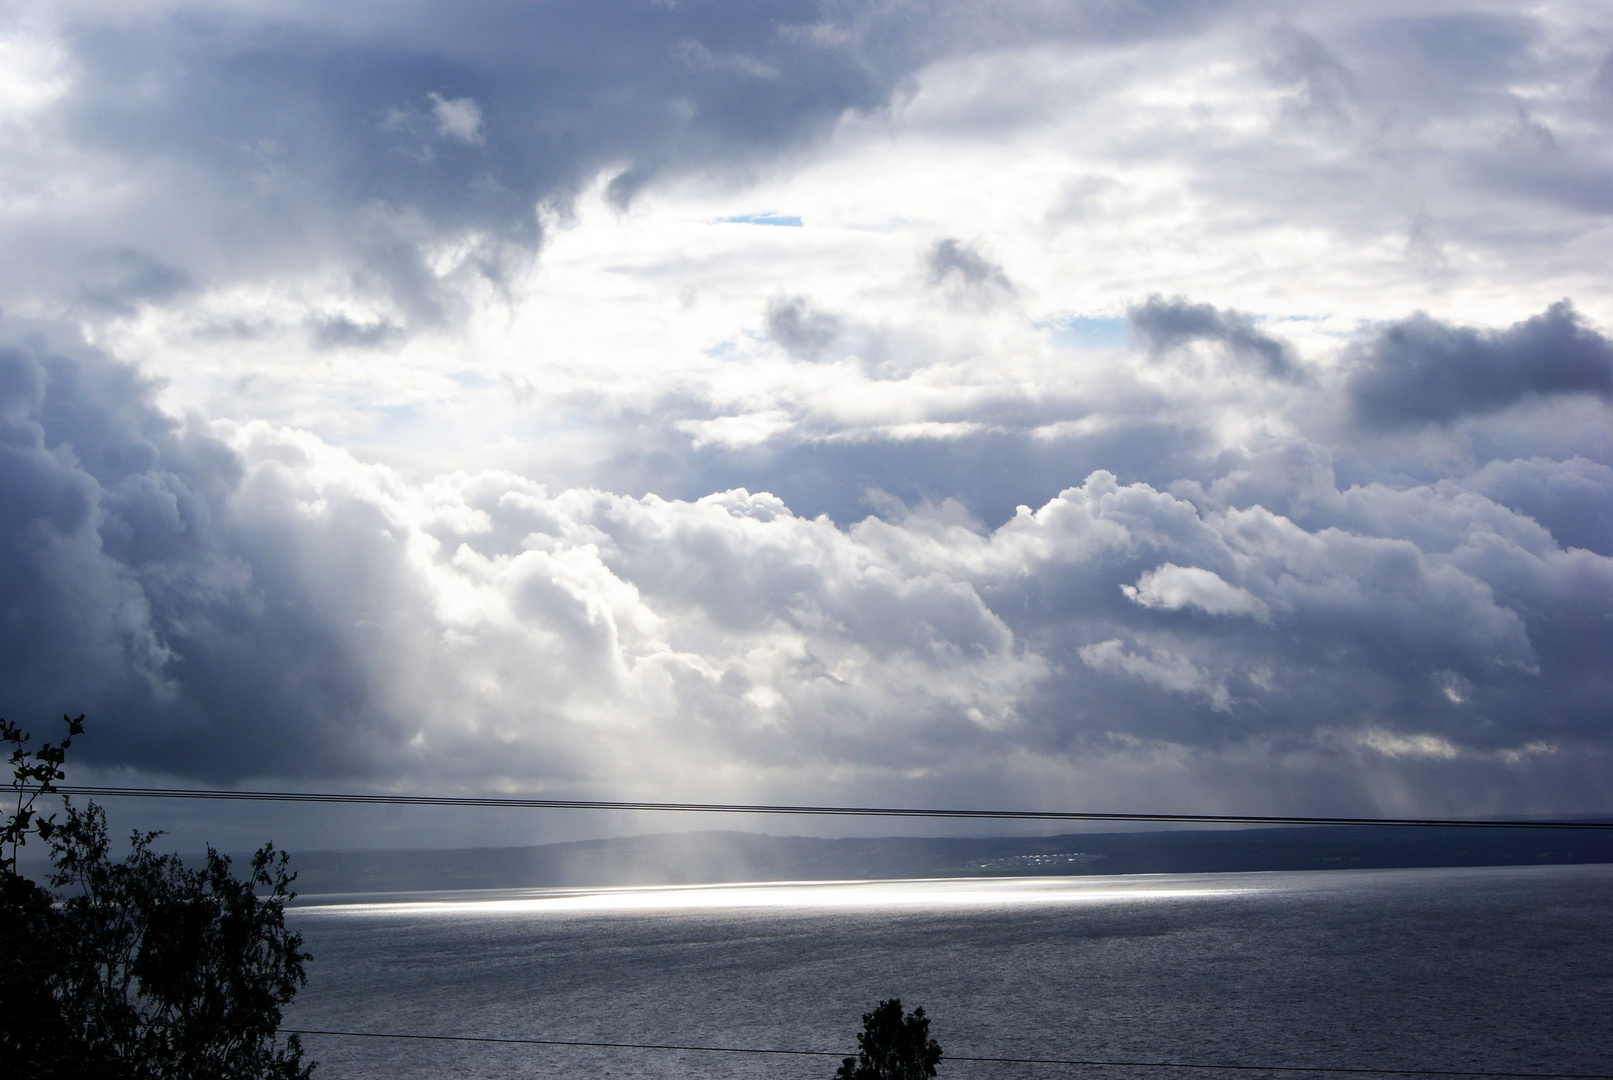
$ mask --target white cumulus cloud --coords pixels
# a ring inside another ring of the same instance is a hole
[[[1135,585],[1121,585],[1121,591],[1126,597],[1141,606],[1169,610],[1192,608],[1214,615],[1238,615],[1266,619],[1269,613],[1265,603],[1245,589],[1228,583],[1212,571],[1196,567],[1183,567],[1167,563],[1141,576]]]

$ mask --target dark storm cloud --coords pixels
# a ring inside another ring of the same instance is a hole
[[[1128,308],[1127,318],[1132,331],[1150,353],[1157,356],[1193,342],[1208,341],[1224,345],[1234,357],[1274,378],[1291,381],[1303,378],[1303,371],[1287,342],[1261,331],[1252,317],[1236,311],[1220,310],[1209,304],[1192,304],[1182,297],[1166,298],[1155,294],[1142,303]]]
[[[1430,423],[1449,423],[1465,417],[1495,412],[1530,398],[1575,394],[1613,397],[1613,342],[1583,323],[1568,300],[1552,304],[1544,313],[1497,332],[1450,325],[1421,314],[1386,326],[1358,350],[1356,370],[1349,382],[1349,395],[1357,420],[1368,427],[1391,429]]]
[[[278,543],[273,528],[242,530],[231,506],[245,475],[239,455],[204,431],[170,417],[151,404],[156,387],[129,367],[71,340],[12,332],[0,350],[0,534],[6,573],[0,577],[0,680],[7,688],[8,715],[40,717],[87,710],[97,718],[86,759],[215,778],[251,772],[351,772],[375,751],[356,752],[373,734],[375,715],[354,641],[298,580],[298,548]]]

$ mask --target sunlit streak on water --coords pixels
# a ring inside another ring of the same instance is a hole
[[[379,902],[311,903],[300,909],[304,914],[364,915],[369,914],[450,914],[455,916],[728,909],[869,910],[890,909],[965,909],[1156,901],[1211,896],[1231,896],[1259,890],[1248,883],[1211,887],[1174,877],[1127,879],[1034,878],[973,880],[941,879],[732,883],[703,885],[572,889],[501,890],[458,894],[412,894]]]

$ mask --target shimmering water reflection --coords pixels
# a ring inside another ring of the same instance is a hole
[[[859,1015],[883,997],[925,1007],[946,1052],[961,1055],[1487,1071],[1613,1073],[1613,866],[1495,869],[825,883],[447,894],[301,907],[288,914],[316,958],[288,1026],[363,1031],[852,1051]],[[424,1080],[444,1077],[827,1078],[836,1061],[669,1052],[314,1038],[307,1040],[325,1078]],[[942,1078],[1077,1076],[1048,1066],[990,1066],[943,1060]],[[1110,1068],[1079,1073],[1103,1080],[1143,1080],[1159,1070]],[[1248,1074],[1171,1073],[1185,1078]]]
[[[1165,900],[1234,895],[1261,890],[1260,875],[1145,875],[1132,878],[929,879],[738,883],[630,888],[485,890],[474,892],[423,893],[388,896],[384,899],[304,897],[303,915],[349,918],[382,915],[437,915],[457,917],[743,909],[795,909],[806,911],[943,908],[948,909],[993,908]]]

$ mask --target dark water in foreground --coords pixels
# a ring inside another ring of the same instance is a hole
[[[787,885],[475,895],[456,901],[303,907],[290,915],[314,956],[309,984],[286,1022],[293,1027],[852,1051],[861,1013],[885,996],[924,1006],[944,1051],[969,1055],[1613,1074],[1613,866],[1580,866]],[[835,1059],[306,1038],[323,1078],[548,1077],[830,1077]],[[941,1077],[1216,1077],[1276,1075],[944,1062]]]

